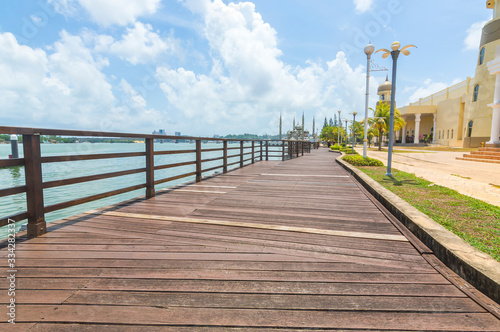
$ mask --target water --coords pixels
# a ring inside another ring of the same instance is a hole
[[[43,182],[127,170],[145,167],[145,156],[125,158],[51,163],[42,164]],[[44,189],[44,205],[46,206],[139,184],[145,183],[145,172],[124,176],[59,187]],[[51,156],[110,153],[139,152],[145,151],[145,143],[76,143],[72,144],[41,144],[42,156]],[[46,221],[50,222],[81,213],[90,210],[121,202],[133,198],[144,195],[145,189],[135,191],[95,201],[46,214]],[[0,198],[0,216],[4,217],[26,211],[26,194],[19,194]],[[25,185],[24,167],[0,168],[0,189]],[[155,166],[191,161],[195,161],[195,153],[155,156]],[[155,180],[166,178],[195,171],[195,165],[190,165],[155,171]],[[195,143],[155,143],[155,151],[176,150],[195,150]],[[195,180],[193,176],[158,185],[154,188],[158,190]],[[6,159],[11,152],[10,144],[0,144],[0,159]],[[222,150],[211,152],[202,152],[202,159],[222,157]],[[205,169],[222,165],[222,160],[203,163],[202,168]],[[207,143],[202,145],[202,149],[222,148],[222,143]],[[203,177],[222,171],[221,168],[216,170],[203,173]],[[251,143],[245,143],[244,153],[251,152]],[[6,227],[1,227],[0,232],[0,238],[6,237]],[[18,231],[22,228],[26,221],[21,221],[15,225]],[[228,156],[238,154],[239,150],[228,150]],[[228,163],[239,161],[239,157],[228,158]],[[21,159],[23,156],[22,144],[19,145]],[[228,144],[228,147],[239,147],[239,144]],[[260,147],[255,146],[256,157]],[[249,159],[249,154],[243,159]]]

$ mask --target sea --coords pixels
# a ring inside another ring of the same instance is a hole
[[[105,159],[49,163],[42,164],[43,182],[119,171],[145,167],[145,156],[114,159]],[[44,205],[46,206],[139,184],[145,183],[145,173],[139,173],[124,176],[52,188],[44,189]],[[42,156],[53,156],[137,152],[145,151],[145,143],[62,143],[57,144],[41,144],[41,150]],[[46,214],[46,221],[49,222],[61,219],[144,195],[145,189],[130,192],[75,206]],[[26,211],[26,194],[18,194],[0,198],[0,216],[5,217]],[[24,166],[0,168],[0,189],[25,185]],[[191,161],[195,161],[195,153],[155,156],[155,166]],[[155,171],[155,180],[166,178],[195,171],[195,165],[184,166]],[[155,143],[154,147],[155,151],[178,150],[195,150],[195,143]],[[161,184],[155,187],[156,191],[196,180],[194,176]],[[0,144],[0,159],[7,159],[12,150],[10,144]],[[222,151],[202,152],[202,159],[208,159],[222,156]],[[202,150],[209,149],[222,148],[222,143],[211,142],[202,144]],[[222,165],[222,160],[203,163],[203,169]],[[16,231],[25,229],[26,221],[16,223]],[[0,238],[5,238],[7,234],[7,227],[0,227]],[[222,172],[221,168],[210,172],[203,173],[203,177]],[[238,154],[239,150],[235,149],[227,151],[229,156]],[[245,143],[245,153],[250,152],[251,143]],[[228,158],[228,163],[237,162],[239,157]],[[239,143],[228,144],[228,148],[239,147]],[[24,148],[19,144],[20,159]],[[256,144],[255,150],[257,155],[258,148]],[[243,159],[249,159],[249,154]]]

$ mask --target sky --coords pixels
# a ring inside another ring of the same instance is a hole
[[[142,133],[164,128],[169,135],[179,131],[184,135],[205,136],[250,133],[262,135],[278,133],[280,113],[282,114],[284,131],[291,129],[294,117],[298,121],[305,115],[306,129],[312,131],[312,118],[316,118],[316,129],[321,129],[325,117],[330,118],[340,110],[342,119],[358,112],[357,120],[364,118],[366,67],[364,46],[370,42],[378,49],[387,48],[395,41],[416,46],[407,57],[402,55],[398,61],[396,104],[403,106],[474,75],[482,27],[493,15],[483,0],[261,0],[245,1],[203,0],[0,0],[0,126],[9,126]],[[370,80],[370,108],[377,102],[377,88],[391,71],[372,72]],[[392,68],[392,61],[376,53],[371,58],[380,67]]]

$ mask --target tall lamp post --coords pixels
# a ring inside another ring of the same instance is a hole
[[[350,113],[353,115],[352,130],[352,153],[354,153],[355,136],[355,118],[357,114],[357,112],[352,112],[354,113]]]
[[[339,150],[340,148],[341,143],[340,140],[340,133],[342,125],[341,116],[341,110],[338,110],[339,117],[338,122],[339,120],[338,131],[338,140]]]
[[[381,56],[384,59],[388,58],[390,54],[393,60],[392,79],[391,99],[390,106],[390,118],[389,139],[388,152],[387,171],[386,176],[392,176],[391,169],[392,157],[394,129],[394,107],[395,103],[396,83],[397,60],[401,52],[405,56],[411,55],[407,49],[411,47],[417,47],[414,45],[410,45],[404,46],[400,51],[399,49],[401,45],[399,42],[393,42],[391,46],[392,51],[385,49],[379,49],[374,53],[383,52],[385,53]]]
[[[366,89],[365,112],[364,134],[363,145],[363,158],[367,159],[367,146],[368,138],[367,140],[368,126],[368,118],[369,96],[369,88],[370,68],[370,64],[371,56],[373,53],[375,49],[373,45],[372,44],[368,44],[364,49],[364,51],[367,56],[367,66],[366,85]]]
[[[345,143],[345,147],[347,150],[347,146],[348,130],[347,125],[349,120],[347,119],[344,120],[346,124]]]

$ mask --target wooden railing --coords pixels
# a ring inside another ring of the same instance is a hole
[[[22,135],[24,158],[12,159],[0,159],[0,168],[20,166],[24,166],[25,174],[25,185],[10,188],[0,189],[0,198],[7,196],[26,193],[26,203],[27,211],[4,217],[0,217],[0,227],[5,226],[10,222],[16,222],[28,219],[27,232],[29,237],[36,237],[46,232],[45,214],[78,205],[121,194],[144,188],[146,198],[155,197],[155,186],[172,181],[194,176],[197,183],[203,180],[203,173],[212,172],[218,169],[222,169],[222,173],[226,173],[230,170],[272,158],[285,160],[302,156],[306,152],[310,152],[312,148],[317,148],[317,144],[306,141],[280,140],[246,140],[176,136],[150,135],[123,133],[65,130],[9,127],[0,127],[0,134]],[[145,141],[145,150],[141,152],[135,152],[100,154],[83,154],[59,156],[41,156],[40,135],[53,136],[124,138],[140,139]],[[59,180],[43,181],[42,174],[42,164],[74,161],[121,158],[145,157],[145,167],[120,171],[70,178]],[[44,189],[45,189],[128,175],[145,172],[145,182],[140,184],[46,206],[44,202]],[[195,142],[195,148],[188,150],[178,150],[154,151],[154,139],[159,140],[186,140]],[[172,154],[194,154],[196,160],[169,164],[155,165],[154,156]],[[179,167],[190,165],[195,165],[195,171],[159,179],[155,179],[155,171]],[[222,148],[202,149],[202,142],[222,142]],[[202,152],[221,152],[221,156],[213,158],[202,159]],[[222,164],[214,167],[203,168],[205,163],[221,160]],[[228,143],[239,143],[238,147],[228,147]],[[228,163],[228,160],[237,157],[239,161]],[[245,142],[252,144],[244,147]]]

